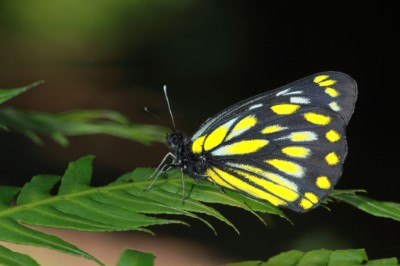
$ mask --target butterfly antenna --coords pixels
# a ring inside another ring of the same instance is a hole
[[[173,115],[170,105],[167,93],[167,87],[165,84],[163,88],[165,96],[168,107],[168,109],[170,113],[171,118],[173,126],[174,133],[176,130],[176,128]]]
[[[165,126],[167,127],[171,127],[157,115],[154,112],[150,111],[148,107],[144,107],[144,110],[155,118],[161,123]]]

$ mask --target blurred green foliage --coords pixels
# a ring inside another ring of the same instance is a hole
[[[131,124],[125,116],[117,112],[109,110],[74,110],[58,114],[20,110],[10,107],[0,108],[0,127],[7,130],[11,130],[25,135],[38,144],[42,143],[40,136],[43,135],[50,137],[56,142],[64,146],[68,145],[68,141],[67,136],[73,136],[95,134],[105,134],[137,141],[147,145],[156,142],[165,142],[166,135],[169,130],[166,128],[158,126]],[[0,89],[0,104],[1,104],[42,83],[36,82],[32,84],[24,87],[12,89]]]
[[[131,25],[129,36],[137,36],[147,35],[148,31],[155,27],[164,27],[168,25],[166,18],[171,18],[183,10],[191,7],[199,1],[197,0],[177,0],[173,1],[153,0],[149,1],[145,0],[117,0],[109,1],[105,0],[91,1],[77,1],[61,0],[57,1],[45,0],[7,1],[2,1],[0,13],[8,18],[4,23],[9,29],[17,33],[22,33],[36,35],[36,34],[46,39],[57,39],[65,41],[72,40],[77,40],[84,42],[93,39],[124,38],[128,36],[119,30],[125,27],[127,22]],[[169,20],[170,24],[174,20]]]

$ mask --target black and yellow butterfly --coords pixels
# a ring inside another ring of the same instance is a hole
[[[179,132],[170,133],[167,138],[170,151],[163,161],[170,155],[174,161],[167,166],[179,167],[184,172],[196,179],[207,179],[222,187],[241,192],[255,198],[266,200],[277,206],[284,206],[299,212],[309,211],[317,206],[329,193],[340,178],[347,151],[345,131],[354,109],[357,96],[357,84],[349,75],[338,72],[322,72],[304,78],[272,91],[265,92],[231,106],[205,122],[195,134],[190,138]]]

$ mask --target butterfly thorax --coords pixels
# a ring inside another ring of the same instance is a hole
[[[182,171],[188,174],[192,177],[196,179],[201,178],[205,178],[206,164],[204,155],[195,155],[190,151],[191,141],[187,136],[179,132],[175,132],[167,135],[167,142],[170,152],[174,155],[174,159],[170,166],[179,167]]]

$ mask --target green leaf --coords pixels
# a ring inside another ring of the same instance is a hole
[[[339,189],[335,189],[330,192],[329,196],[346,195],[355,195],[357,193],[366,193],[367,191],[363,189],[351,189],[345,190]]]
[[[210,182],[201,180],[197,181],[188,177],[185,181],[186,188],[185,195],[195,200],[208,203],[216,203],[235,207],[243,209],[251,213],[258,218],[261,222],[266,223],[256,212],[266,213],[278,215],[288,220],[289,220],[283,213],[282,211],[275,206],[271,205],[267,202],[262,202],[239,193],[229,190],[222,191]],[[182,193],[182,184],[176,183],[167,183],[162,185],[164,189],[172,193]],[[178,178],[182,175],[177,171],[172,171],[168,174],[169,178]],[[228,220],[218,218],[230,225],[239,233],[239,232]],[[185,205],[187,200],[185,199]]]
[[[97,259],[85,252],[79,249],[75,246],[55,236],[50,235],[31,229],[20,224],[16,221],[12,219],[8,218],[0,218],[0,240],[7,242],[18,244],[22,244],[50,248],[62,252],[77,256],[80,256],[97,262],[101,264]]]
[[[9,204],[15,196],[19,193],[20,189],[21,188],[16,187],[6,186],[0,186],[0,210],[7,208]]]
[[[153,254],[134,250],[124,250],[119,259],[117,266],[153,266],[154,264],[154,260],[155,256]]]
[[[400,221],[400,203],[378,201],[365,196],[361,196],[356,194],[356,192],[352,192],[350,193],[334,193],[329,196],[332,198],[341,201],[345,202],[363,211],[375,216],[393,219],[393,220]]]
[[[0,265],[15,266],[39,266],[39,265],[35,260],[28,256],[20,253],[14,252],[0,245]]]
[[[38,81],[36,82],[31,84],[23,87],[11,89],[0,89],[0,104],[1,104],[17,96],[22,93],[39,85],[43,83],[43,81]]]
[[[240,202],[242,202],[254,211],[258,212],[271,214],[280,216],[280,217],[285,219],[291,223],[292,223],[290,219],[286,216],[282,210],[268,202],[267,201],[259,200],[253,198],[239,193],[234,191],[228,190],[224,190],[224,192],[233,198],[239,201]]]
[[[110,121],[120,124],[129,124],[129,122],[127,118],[123,115],[117,112],[110,110],[72,110],[74,111],[69,111],[62,113],[62,116],[64,120],[76,122],[86,122],[95,120],[99,120]]]
[[[261,265],[261,261],[249,261],[245,262],[231,263],[225,264],[225,266],[257,266]]]
[[[255,212],[267,213],[277,215],[290,221],[285,215],[282,210],[266,201],[258,200],[239,193],[228,189],[222,190],[211,182],[203,180],[195,180],[189,177],[185,181],[185,187],[186,185],[185,195],[191,198],[202,202],[222,204],[240,208],[250,212],[258,218],[264,223],[266,222]],[[163,189],[164,189],[172,193],[178,193],[182,194],[182,183],[167,183],[163,184]],[[169,179],[173,178],[177,179],[181,179],[181,173],[177,168],[167,173]]]
[[[351,250],[338,250],[332,251],[330,257],[328,266],[343,265],[362,265],[362,263],[368,260],[367,254],[366,254],[365,250],[361,249],[353,249]]]
[[[299,261],[303,257],[305,253],[301,251],[295,250],[291,250],[293,251],[284,252],[277,255],[269,259],[266,263],[262,264],[264,266],[293,266],[298,265]]]
[[[326,262],[329,261],[331,255],[331,251],[323,249],[319,250],[316,250],[310,251],[304,254],[298,263],[298,266],[318,265],[326,265]]]
[[[58,195],[63,195],[81,191],[86,190],[90,188],[90,183],[92,175],[92,168],[88,167],[91,163],[94,158],[95,157],[90,155],[80,159],[76,162],[70,163],[65,174],[62,179],[60,187],[58,191]]]
[[[227,264],[227,266],[254,266],[258,265],[267,266],[329,266],[372,265],[398,265],[398,260],[395,258],[388,258],[368,261],[367,255],[364,249],[332,250],[321,249],[319,250],[314,250],[306,252],[295,250],[284,252],[270,258],[267,262],[253,261],[235,263]]]
[[[120,177],[114,182],[102,187],[94,187],[90,186],[92,175],[92,163],[94,156],[90,155],[70,163],[62,177],[54,175],[39,175],[35,176],[21,188],[0,186],[0,240],[13,243],[46,247],[77,256],[81,256],[95,261],[97,260],[87,253],[55,236],[48,235],[24,226],[23,224],[95,232],[135,230],[149,232],[148,227],[156,225],[176,223],[187,226],[186,222],[165,217],[159,215],[174,215],[184,216],[199,220],[215,232],[210,222],[203,215],[215,218],[225,223],[238,232],[236,228],[230,221],[214,208],[203,203],[215,203],[228,205],[244,209],[259,217],[254,208],[269,212],[268,208],[261,207],[255,203],[247,204],[247,199],[240,198],[236,193],[224,193],[209,182],[198,182],[194,179],[185,177],[185,190],[183,191],[181,175],[179,171],[171,171],[160,176],[153,185],[152,189],[147,189],[153,181],[151,177],[154,172],[151,168],[139,168]],[[9,205],[16,199],[15,204]]]
[[[383,265],[398,266],[399,264],[398,260],[395,258],[387,258],[383,259],[379,259],[367,261],[369,262],[365,265]]]
[[[23,134],[39,145],[42,143],[40,136],[47,136],[51,138],[60,145],[64,146],[68,145],[68,141],[67,137],[83,135],[100,134],[104,134],[136,141],[147,145],[156,142],[160,142],[164,143],[166,135],[169,129],[160,126],[133,124],[128,123],[128,119],[121,114],[113,111],[101,110],[76,110],[57,114],[19,110],[14,108],[4,108],[0,110],[0,124],[12,131]]]

